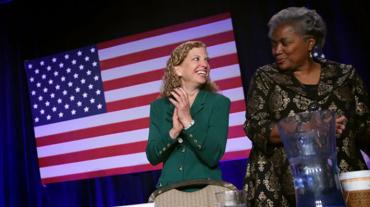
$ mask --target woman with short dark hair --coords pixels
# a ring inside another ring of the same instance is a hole
[[[370,122],[369,101],[367,92],[360,77],[352,66],[328,60],[313,57],[312,53],[315,48],[321,49],[324,44],[326,35],[325,23],[317,12],[303,7],[290,7],[279,12],[272,17],[269,22],[269,35],[272,45],[272,53],[276,62],[258,68],[252,78],[249,89],[247,100],[247,120],[245,124],[245,129],[253,144],[247,168],[244,190],[247,192],[248,206],[295,206],[295,193],[292,176],[287,158],[282,145],[276,123],[283,118],[302,112],[320,109],[333,111],[336,115],[336,136],[338,166],[341,172],[368,169],[361,155],[360,148],[368,149],[370,141],[369,130]],[[368,144],[360,146],[359,142]]]

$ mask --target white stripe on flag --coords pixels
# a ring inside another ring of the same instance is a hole
[[[149,116],[149,105],[145,105],[147,106],[142,106],[123,110],[117,111],[110,113],[105,113],[87,117],[66,121],[40,126],[34,128],[36,138],[54,134],[57,134],[69,131],[72,131],[81,129],[94,127],[108,124],[131,120],[136,119],[147,117]]]
[[[218,44],[213,46],[207,47],[208,56],[211,58],[219,57],[222,56],[226,55],[233,54],[237,53],[235,41],[225,42],[227,43]]]
[[[220,91],[219,93],[227,97],[231,100],[231,102],[239,100],[244,100],[244,95],[243,88],[241,87],[237,87],[239,88],[234,88],[226,90]]]
[[[241,137],[230,139],[227,140],[227,143],[225,152],[229,152],[240,151],[248,149],[251,149],[252,145],[251,141],[244,136],[245,137]]]
[[[136,165],[147,164],[149,163],[146,157],[146,152],[140,152],[142,153],[137,153],[118,156],[114,156],[110,157],[78,162],[65,164],[57,165],[46,167],[41,167],[40,169],[41,179],[52,177],[81,173],[109,169],[121,167],[136,166]]]
[[[39,147],[37,149],[38,154],[39,158],[68,153],[76,152],[85,150],[94,149],[110,146],[125,144],[133,143],[147,140],[148,136],[149,128],[145,128],[143,129],[136,130],[125,132],[117,133],[106,135],[94,137],[86,139],[55,144]]]
[[[212,81],[216,81],[229,78],[235,77],[239,77],[240,75],[240,71],[239,64],[232,64],[234,65],[230,65],[213,69],[210,73],[210,77]]]
[[[231,19],[227,19],[207,24],[178,31],[164,34],[147,38],[140,40],[134,41],[104,49],[99,50],[99,54],[100,60],[104,60],[116,57],[146,50],[171,44],[185,41],[223,32],[232,30],[232,26]]]
[[[243,125],[242,124],[244,123],[245,119],[245,111],[243,111],[241,112],[231,113],[229,116],[229,126]]]
[[[108,103],[111,102],[121,100],[135,97],[145,95],[159,92],[162,81],[161,80],[157,80],[157,81],[148,82],[148,83],[139,84],[135,85],[108,91],[104,93],[106,102]]]
[[[127,65],[117,67],[102,71],[101,73],[102,77],[102,80],[105,81],[112,80],[129,76],[135,75],[160,69],[164,68],[169,57],[170,56],[165,56],[163,57],[157,58],[139,62]]]

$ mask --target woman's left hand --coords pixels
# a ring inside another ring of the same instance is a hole
[[[344,116],[342,115],[336,118],[336,134],[341,135],[345,129],[346,127],[347,122],[347,118]]]
[[[183,129],[184,128],[180,121],[179,120],[178,115],[177,108],[175,108],[173,113],[172,120],[173,126],[171,130],[169,132],[170,136],[172,139],[176,139]]]

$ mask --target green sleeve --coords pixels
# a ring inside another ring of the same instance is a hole
[[[201,123],[197,123],[197,120],[195,120],[195,124],[188,129],[183,132],[185,139],[190,145],[193,149],[196,154],[207,166],[212,167],[217,166],[219,161],[222,157],[225,151],[228,132],[229,115],[230,105],[230,100],[223,96],[217,96],[217,98],[213,100],[211,113],[209,119],[207,130],[203,130],[200,126]]]
[[[146,149],[146,153],[148,161],[153,165],[156,165],[166,160],[169,155],[173,149],[174,145],[176,144],[176,140],[172,139],[169,135],[169,130],[163,128],[164,123],[160,123],[160,118],[163,114],[160,109],[161,105],[155,102],[150,105],[150,121],[149,134],[148,141]]]

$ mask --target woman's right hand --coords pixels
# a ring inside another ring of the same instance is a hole
[[[343,115],[342,115],[338,117],[337,117],[335,121],[336,123],[336,133],[337,135],[341,135],[345,129],[346,127],[347,122],[347,118]]]
[[[171,138],[174,139],[176,139],[183,129],[184,128],[179,119],[178,114],[178,109],[175,107],[172,118],[173,126],[169,133]]]
[[[269,139],[271,143],[276,144],[282,143],[281,142],[281,141],[278,129],[277,124],[272,124],[270,135],[270,139]]]
[[[188,94],[181,88],[176,88],[171,92],[172,98],[169,98],[170,102],[175,106],[177,110],[177,114],[178,118],[184,127],[192,121],[192,118],[190,112],[190,104]]]

